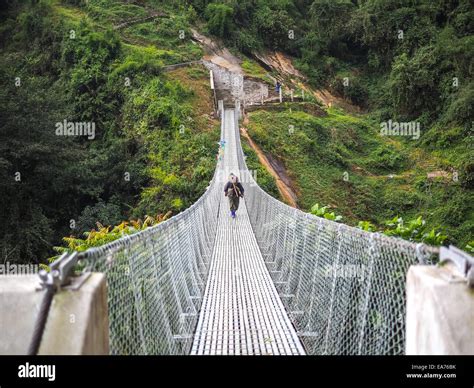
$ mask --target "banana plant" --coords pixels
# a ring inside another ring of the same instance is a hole
[[[469,253],[474,254],[474,240],[471,241],[466,245],[465,250]]]

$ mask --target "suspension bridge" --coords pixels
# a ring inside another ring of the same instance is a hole
[[[220,102],[221,139],[225,141],[224,155],[218,162],[212,179],[206,191],[190,208],[162,223],[102,246],[61,258],[55,265],[55,269],[73,267],[85,273],[98,271],[107,275],[110,353],[115,354],[269,355],[338,354],[350,355],[405,354],[405,321],[406,306],[405,293],[406,272],[411,264],[430,264],[439,253],[437,248],[367,232],[306,213],[280,202],[263,191],[247,169],[239,132],[240,104],[225,107]],[[239,176],[245,190],[236,219],[231,218],[223,188],[231,171]]]
[[[207,284],[192,348],[192,354],[303,354],[304,350],[292,325],[266,267],[250,222],[245,198],[242,202],[236,219],[229,217],[229,208],[223,200],[222,185],[216,184],[216,190],[222,194],[218,197],[219,205],[216,240],[214,244]],[[226,144],[223,159],[217,168],[218,174],[224,178],[231,172],[239,173],[237,131],[238,125],[234,110],[224,110],[222,120],[223,124],[222,137]]]

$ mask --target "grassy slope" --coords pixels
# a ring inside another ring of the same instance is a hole
[[[469,204],[470,194],[461,188],[459,182],[442,178],[427,180],[427,172],[456,166],[469,151],[468,144],[460,143],[448,152],[429,152],[413,140],[379,136],[379,121],[368,115],[353,116],[331,107],[326,117],[316,117],[303,112],[287,111],[276,113],[257,111],[249,114],[249,134],[265,151],[279,158],[285,165],[299,192],[299,205],[307,211],[316,202],[336,208],[338,213],[344,216],[344,222],[355,225],[360,220],[369,220],[380,226],[384,221],[397,215],[409,219],[421,214],[431,226],[440,226],[460,247],[472,239],[473,217],[472,208]],[[290,125],[294,126],[294,133],[290,134],[288,130]],[[344,172],[348,173],[348,181],[344,180]]]

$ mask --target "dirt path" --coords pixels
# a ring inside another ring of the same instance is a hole
[[[361,111],[360,108],[341,98],[334,95],[327,89],[313,89],[305,83],[306,79],[304,75],[302,74],[294,67],[292,58],[285,54],[280,52],[252,53],[251,54],[261,65],[270,70],[276,71],[279,75],[280,81],[284,81],[292,87],[303,89],[306,93],[314,95],[322,104],[325,107],[331,107],[333,106],[342,108],[352,113]]]
[[[241,127],[240,130],[241,134],[246,138],[250,145],[257,155],[260,162],[266,169],[274,178],[276,182],[277,187],[284,201],[289,205],[293,207],[298,208],[297,201],[297,196],[292,188],[284,181],[290,178],[282,179],[282,178],[260,148],[251,138],[248,133],[247,129],[245,127]]]
[[[200,44],[204,51],[205,55],[203,56],[203,60],[210,62],[229,71],[233,73],[242,75],[243,71],[240,65],[241,64],[241,60],[235,56],[226,48],[222,46],[217,42],[201,34],[197,31],[195,29],[191,29],[193,39]]]

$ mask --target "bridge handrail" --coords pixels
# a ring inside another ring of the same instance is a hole
[[[246,185],[246,203],[251,224],[273,280],[308,354],[405,354],[405,277],[410,264],[431,264],[438,257],[439,249],[422,243],[417,243],[366,231],[309,214],[280,202],[268,194],[256,183],[248,169],[240,142],[240,136],[236,135],[240,170]],[[240,130],[237,123],[236,134]]]
[[[422,255],[439,255],[440,248],[423,243],[416,243],[400,238],[393,236],[389,236],[383,235],[377,232],[369,232],[356,227],[319,217],[310,213],[304,212],[299,209],[292,207],[285,203],[275,198],[263,190],[258,184],[250,173],[245,161],[246,156],[241,145],[240,135],[236,137],[238,144],[238,155],[240,170],[246,174],[246,178],[255,189],[269,201],[277,204],[282,207],[295,212],[304,217],[309,218],[317,222],[321,222],[333,228],[337,228],[345,232],[357,234],[361,236],[370,236],[377,235],[380,239],[389,241],[390,242],[396,241],[399,245],[412,248],[415,247],[421,252],[420,260],[423,260]],[[235,131],[239,131],[238,127]],[[237,118],[236,119],[236,123],[238,123]]]
[[[110,346],[112,354],[188,354],[192,344],[192,339],[206,283],[217,225],[219,185],[218,178],[219,167],[222,162],[218,161],[212,178],[206,190],[198,200],[185,210],[165,221],[136,233],[124,236],[109,243],[77,253],[78,269],[84,272],[93,271],[107,273],[110,332]],[[221,137],[223,132],[223,122],[221,122]]]

